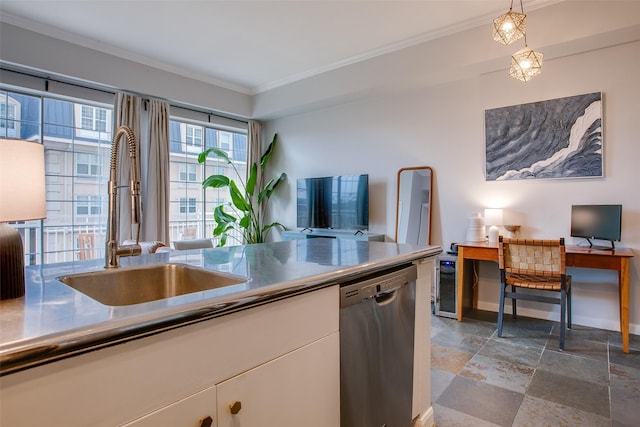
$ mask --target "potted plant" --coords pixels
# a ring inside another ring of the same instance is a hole
[[[273,193],[286,179],[286,173],[281,173],[277,179],[271,179],[264,184],[264,175],[269,160],[277,145],[277,134],[275,134],[271,142],[261,157],[259,167],[255,162],[251,165],[246,182],[240,174],[226,152],[217,148],[210,148],[200,153],[198,157],[198,163],[204,163],[207,157],[212,154],[223,160],[232,167],[237,178],[237,182],[227,176],[216,174],[208,176],[202,183],[202,187],[221,188],[228,187],[231,201],[228,205],[219,205],[214,210],[214,218],[216,225],[212,235],[220,238],[218,246],[225,246],[229,237],[235,237],[229,233],[236,230],[242,237],[242,244],[264,243],[272,227],[285,228],[280,222],[264,223],[268,202]],[[224,210],[228,206],[230,211]]]

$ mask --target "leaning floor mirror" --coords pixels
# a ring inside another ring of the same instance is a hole
[[[431,199],[433,170],[427,166],[402,168],[398,171],[397,188],[396,233],[396,242],[420,245],[430,244],[431,218]]]

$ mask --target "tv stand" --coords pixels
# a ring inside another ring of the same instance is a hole
[[[312,229],[306,228],[298,231],[292,230],[284,231],[280,234],[283,240],[296,240],[312,238],[329,238],[350,240],[371,241],[377,241],[384,242],[385,239],[383,234],[373,234],[366,231],[358,230],[346,230],[324,229]]]
[[[613,241],[609,241],[611,245],[610,247],[602,245],[594,245],[590,239],[591,238],[585,238],[589,244],[589,248],[591,249],[602,250],[615,250],[614,242]]]

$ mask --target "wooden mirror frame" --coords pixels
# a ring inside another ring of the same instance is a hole
[[[427,242],[419,242],[419,245],[423,243],[429,245],[431,241],[432,206],[433,169],[428,166],[419,166],[417,167],[400,168],[397,174],[397,186],[396,209],[396,216],[395,239],[396,243],[406,243],[404,242],[398,242],[400,221],[401,191],[401,177],[403,172],[414,171],[428,171],[429,177],[428,190],[428,196],[426,201],[429,206],[429,213],[427,235]],[[421,200],[421,204],[425,202],[425,200]]]

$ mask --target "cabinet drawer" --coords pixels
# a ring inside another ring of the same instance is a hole
[[[123,427],[156,427],[161,426],[184,427],[197,427],[203,425],[203,420],[209,416],[212,420],[211,427],[217,426],[216,417],[216,387],[213,386],[167,406],[129,423],[124,424]]]

